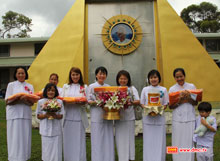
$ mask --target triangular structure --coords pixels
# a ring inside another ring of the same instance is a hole
[[[172,86],[175,82],[173,76],[173,70],[178,67],[184,68],[186,72],[186,81],[195,84],[197,88],[204,88],[203,100],[210,101],[220,101],[220,96],[219,92],[220,86],[220,70],[213,60],[193,34],[169,4],[166,0],[157,0],[155,9],[158,21],[158,44],[159,46],[157,55],[160,56],[159,60],[162,60],[161,66],[159,68],[163,75],[163,85],[168,88]]]
[[[57,28],[44,47],[34,61],[28,71],[29,75],[28,83],[29,81],[34,87],[36,92],[44,88],[45,84],[48,83],[49,75],[54,72],[59,75],[59,85],[61,86],[67,82],[70,68],[74,66],[80,68],[83,74],[84,72],[84,36],[85,2],[84,0],[76,0],[75,3],[67,14]]]

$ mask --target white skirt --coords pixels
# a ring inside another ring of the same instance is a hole
[[[115,121],[115,133],[116,143],[118,155],[118,160],[121,161],[135,160],[135,122],[134,120],[131,120],[127,121]]]
[[[31,142],[32,130],[31,119],[14,119],[12,120],[7,120],[7,136],[8,154],[8,160],[11,161],[25,161],[31,158]]]
[[[165,125],[159,125],[143,124],[143,161],[165,161],[166,153],[166,130]]]
[[[113,123],[114,122],[105,120],[102,122],[92,122],[91,125],[91,147],[92,153],[91,155],[92,161],[115,161],[114,146],[114,140],[113,127]]]
[[[85,129],[84,129],[82,121],[77,121],[65,120],[64,122],[63,135],[64,153],[64,161],[86,161],[86,142]]]
[[[42,160],[45,161],[62,161],[62,136],[60,135],[56,136],[41,136],[42,144]]]
[[[179,122],[173,121],[172,124],[172,146],[175,146],[179,148],[193,148],[193,138],[195,127],[195,121],[185,122]],[[183,153],[173,154],[173,161],[194,161],[194,153],[188,152],[181,152]]]

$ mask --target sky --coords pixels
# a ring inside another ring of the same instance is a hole
[[[48,37],[52,35],[58,25],[74,3],[76,1],[74,0],[22,0],[0,0],[0,24],[2,21],[1,17],[9,10],[19,13],[23,14],[28,17],[32,19],[32,23],[33,25],[31,26],[32,32],[30,33],[31,37]],[[197,5],[204,1],[206,1],[214,4],[219,7],[218,8],[220,11],[220,0],[167,0],[177,13],[180,14],[181,10],[192,4],[197,4]]]

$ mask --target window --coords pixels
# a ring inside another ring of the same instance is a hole
[[[214,52],[218,51],[218,46],[217,41],[218,43],[217,39],[207,39],[206,42],[206,50],[209,52]]]
[[[36,43],[35,46],[35,55],[38,55],[46,43]]]
[[[220,39],[217,39],[218,49],[219,52],[220,50]]]
[[[0,57],[9,57],[10,55],[10,45],[0,45]]]
[[[9,74],[9,69],[0,69],[0,98],[4,98],[7,86],[7,85],[9,82],[10,74],[9,76],[10,72]]]

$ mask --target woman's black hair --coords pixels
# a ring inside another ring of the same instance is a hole
[[[69,83],[67,84],[72,84],[73,82],[72,78],[71,77],[71,73],[74,72],[80,74],[80,78],[78,84],[79,82],[80,86],[84,86],[84,83],[82,74],[80,69],[76,67],[72,67],[70,70],[69,75]]]
[[[198,106],[198,111],[200,111],[211,112],[212,108],[211,104],[208,102],[201,102]]]
[[[180,71],[184,76],[185,78],[185,72],[183,68],[177,68],[175,69],[174,69],[173,73],[173,77],[175,77],[175,74]]]
[[[97,68],[96,67],[95,74],[96,76],[100,70],[101,72],[106,74],[107,77],[108,73],[108,72],[106,68],[102,66]],[[97,81],[97,78],[96,79]]]
[[[127,86],[130,87],[131,85],[131,80],[129,72],[125,71],[127,70],[122,70],[120,71],[119,71],[116,77],[116,82],[118,86],[120,86],[119,79],[122,75],[126,77],[128,80]]]
[[[25,67],[21,66],[17,67],[15,68],[17,69],[15,69],[13,77],[14,77],[14,80],[17,80],[16,73],[17,75],[17,70],[21,68],[22,69],[24,70],[25,74],[25,80],[29,79],[28,78],[28,76],[27,69]]]
[[[55,90],[55,96],[54,97],[60,96],[59,95],[56,85],[52,83],[48,83],[48,85],[47,83],[43,91],[43,96],[44,98],[48,98],[47,93],[47,91],[51,89],[53,86]]]
[[[158,77],[159,81],[160,84],[161,80],[161,77],[159,71],[158,71],[154,69],[152,70],[148,73],[148,78],[147,76],[149,85],[150,83],[150,77],[156,75]]]

